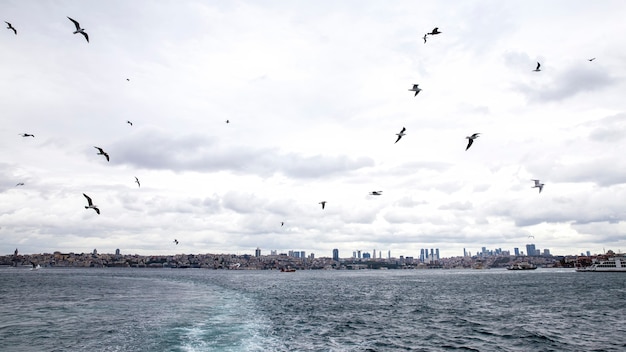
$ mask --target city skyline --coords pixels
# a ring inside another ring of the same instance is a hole
[[[626,164],[621,151],[626,149],[626,102],[623,98],[626,48],[623,36],[626,3],[619,1],[508,1],[392,2],[290,2],[120,1],[92,2],[71,1],[1,2],[3,19],[17,29],[0,31],[4,52],[0,59],[1,86],[7,94],[0,119],[0,253],[24,252],[114,250],[142,254],[187,253],[253,253],[254,248],[301,248],[308,253],[332,253],[332,248],[391,251],[395,256],[419,256],[420,248],[439,248],[442,257],[456,256],[466,248],[523,248],[529,238],[557,255],[626,248]],[[79,33],[68,16],[81,24],[90,40]],[[89,208],[86,196],[96,205],[99,213]]]

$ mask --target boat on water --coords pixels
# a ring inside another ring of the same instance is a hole
[[[42,267],[40,265],[35,263],[31,261],[32,268],[31,266],[30,270],[38,270]]]
[[[537,266],[531,263],[525,262],[519,262],[521,263],[516,263],[511,265],[506,268],[508,270],[533,270],[537,269]]]
[[[578,267],[575,270],[578,272],[626,272],[626,257],[625,253],[620,255],[616,255],[605,258],[595,259],[590,266]]]
[[[296,272],[296,269],[290,268],[282,268],[281,267],[280,272]]]

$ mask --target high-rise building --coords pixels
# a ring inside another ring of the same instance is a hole
[[[306,258],[305,251],[300,251],[300,258]]]
[[[339,261],[339,250],[337,249],[333,249],[333,260],[335,261]]]
[[[358,258],[361,259],[361,250],[357,250]]]
[[[526,247],[526,251],[528,256],[534,256],[536,255],[535,248],[535,244],[527,244]]]
[[[420,262],[424,263],[425,261],[425,252],[424,248],[421,248],[420,253]]]
[[[116,249],[115,254],[117,256],[121,255],[120,254],[120,249]]]
[[[438,247],[435,251],[435,260],[439,260],[440,258],[439,250]]]
[[[519,256],[520,255],[519,248],[515,247],[514,250],[514,252],[515,256]]]
[[[467,257],[467,252],[465,247],[463,250],[463,257]]]
[[[261,250],[258,246],[255,251],[255,257],[260,257],[261,255]]]

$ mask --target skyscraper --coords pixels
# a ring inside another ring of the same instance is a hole
[[[515,256],[519,256],[520,255],[519,250],[520,249],[516,247],[515,246],[514,251]]]
[[[257,249],[255,251],[255,257],[260,257],[261,255],[261,250],[258,246]]]
[[[535,244],[527,244],[526,247],[527,255],[530,256],[535,256],[536,254]]]
[[[339,250],[337,249],[333,249],[333,260],[335,261],[339,261]]]

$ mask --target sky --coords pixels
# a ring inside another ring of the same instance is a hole
[[[482,249],[523,250],[528,242],[557,255],[626,250],[626,98],[626,22],[624,1],[321,1],[15,1],[0,2],[1,17],[18,31],[1,28],[0,85],[0,256],[14,253],[89,252],[153,255],[217,253],[252,254],[257,247],[265,254],[296,250],[328,257],[336,247],[343,258],[357,251],[418,257],[421,248],[439,248],[442,258]],[[78,21],[89,37],[89,43],[74,27],[68,16]],[[87,193],[101,212],[85,209]],[[468,150],[466,136],[481,133]],[[545,186],[540,194],[531,179],[539,179]],[[93,146],[100,147],[110,155],[109,163]],[[409,90],[415,83],[423,90],[416,96]],[[441,33],[421,39],[436,26]],[[407,134],[394,144],[403,126]],[[538,61],[542,71],[533,72]]]

